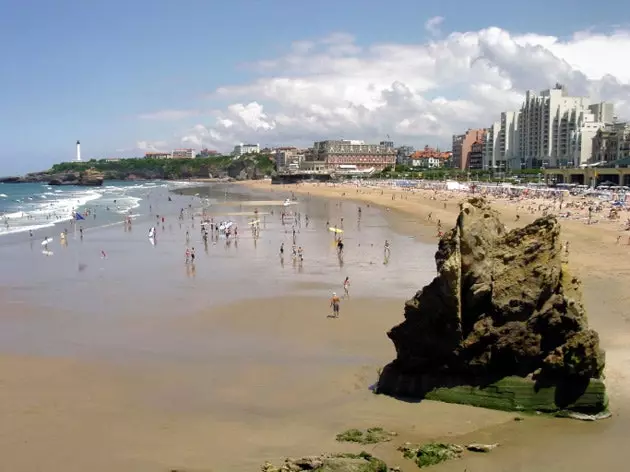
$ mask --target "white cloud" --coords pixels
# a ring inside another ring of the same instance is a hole
[[[138,141],[135,146],[134,150],[138,150],[144,152],[167,152],[169,146],[166,141],[157,141],[153,142],[147,141]]]
[[[496,27],[473,32],[453,33],[444,38],[417,44],[384,43],[360,47],[352,36],[339,33],[319,40],[295,42],[285,56],[268,59],[256,64],[257,78],[243,85],[221,87],[211,94],[209,100],[219,99],[231,104],[212,113],[212,120],[186,130],[178,130],[181,141],[229,150],[235,143],[249,141],[264,144],[291,144],[304,145],[318,139],[346,137],[378,142],[389,134],[398,143],[421,145],[428,143],[449,146],[451,135],[471,127],[487,126],[499,119],[501,111],[518,109],[527,89],[538,91],[551,87],[557,82],[565,84],[572,95],[591,95],[593,100],[610,100],[616,103],[618,116],[630,118],[630,62],[621,60],[630,48],[630,31],[616,30],[607,34],[583,32],[564,39],[530,33],[517,35]],[[442,20],[430,19],[426,27],[437,28]]]
[[[425,28],[431,35],[437,36],[441,34],[441,30],[440,27],[444,20],[444,17],[440,16],[436,16],[429,19],[425,22]]]

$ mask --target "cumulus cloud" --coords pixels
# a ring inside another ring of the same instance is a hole
[[[630,31],[616,30],[606,34],[582,32],[565,39],[534,34],[513,34],[501,28],[493,27],[471,32],[454,32],[444,38],[417,44],[384,43],[361,47],[352,36],[339,33],[319,40],[301,41],[292,45],[284,56],[267,59],[255,64],[256,78],[245,85],[227,85],[209,93],[208,101],[218,100],[231,104],[213,112],[210,122],[201,122],[189,129],[174,129],[183,143],[210,146],[226,151],[236,143],[249,141],[269,145],[291,144],[306,145],[318,139],[354,138],[377,142],[389,135],[399,144],[423,145],[427,143],[448,146],[452,135],[471,127],[488,126],[499,119],[502,111],[519,109],[526,90],[540,91],[561,82],[572,95],[590,95],[594,101],[607,100],[615,102],[617,116],[630,118],[630,62],[621,60],[630,46]],[[441,18],[427,21],[427,29],[440,27]]]
[[[431,35],[437,36],[441,34],[441,30],[440,27],[444,20],[443,16],[436,16],[429,19],[425,22],[425,28]]]
[[[169,147],[168,143],[165,141],[157,141],[153,142],[147,141],[138,141],[136,144],[134,149],[144,152],[166,152]]]

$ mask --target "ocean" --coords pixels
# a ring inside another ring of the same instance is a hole
[[[102,187],[54,186],[36,183],[0,184],[0,236],[49,228],[66,223],[74,218],[75,211],[83,214],[89,211],[89,226],[103,226],[122,221],[125,216],[138,217],[138,209],[142,200],[147,198],[153,191],[160,189],[175,189],[198,184],[188,182],[162,181],[133,182],[121,181],[107,181]]]

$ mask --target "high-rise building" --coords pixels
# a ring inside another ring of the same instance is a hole
[[[469,166],[468,161],[472,146],[472,144],[476,142],[485,143],[485,138],[487,130],[483,128],[479,129],[468,129],[464,134],[458,135],[453,135],[452,142],[452,164],[454,168],[458,168],[462,170],[467,169]]]
[[[502,171],[506,169],[506,160],[501,158],[499,151],[499,139],[501,132],[501,122],[499,121],[493,123],[490,127],[486,128],[486,133],[482,158],[482,166],[484,170],[500,170]]]
[[[477,140],[471,144],[471,149],[468,154],[467,165],[467,169],[472,170],[483,170],[483,153],[485,145],[484,141]]]
[[[462,160],[463,145],[465,134],[459,135],[453,135],[452,140],[452,154],[451,163],[453,168],[461,169]]]
[[[614,111],[612,104],[603,102],[592,106],[588,97],[570,97],[563,85],[557,84],[553,89],[545,90],[537,94],[527,90],[525,101],[518,115],[518,149],[516,153],[524,167],[535,168],[541,167],[576,166],[588,160],[591,154],[590,143],[598,129],[604,126],[605,122],[599,120],[612,120]]]
[[[592,140],[592,154],[589,162],[593,163],[604,162],[608,163],[623,159],[630,157],[630,123],[621,122],[607,125],[597,131]]]
[[[499,137],[498,140],[498,157],[494,158],[498,161],[502,161],[506,162],[507,168],[514,169],[520,169],[524,166],[518,154],[518,146],[519,130],[518,126],[519,112],[501,112]]]
[[[589,106],[589,109],[594,116],[596,122],[602,122],[607,124],[611,124],[615,121],[614,110],[614,104],[607,102],[601,102]]]

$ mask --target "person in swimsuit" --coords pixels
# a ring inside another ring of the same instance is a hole
[[[346,277],[343,283],[344,293],[346,298],[349,298],[349,288],[350,284],[349,277]]]
[[[337,318],[339,317],[339,311],[340,299],[334,291],[332,295],[330,302],[330,306],[331,306],[333,310],[333,314],[332,317]]]

